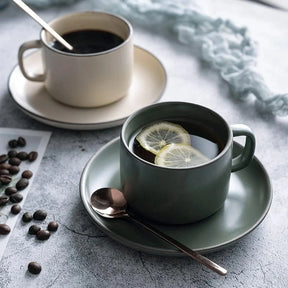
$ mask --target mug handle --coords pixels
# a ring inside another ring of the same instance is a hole
[[[234,172],[244,168],[248,165],[253,158],[254,155],[256,142],[255,137],[252,131],[248,126],[241,124],[235,124],[230,126],[232,130],[233,136],[233,137],[242,136],[246,136],[246,138],[245,145],[241,154],[232,159],[232,164],[231,171]]]
[[[24,64],[24,54],[26,50],[33,49],[38,49],[42,47],[40,40],[34,40],[23,43],[18,50],[18,61],[20,69],[25,78],[32,81],[43,82],[45,78],[44,74],[31,74],[29,75],[26,70]]]

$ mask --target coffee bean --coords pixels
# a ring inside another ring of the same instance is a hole
[[[33,215],[29,212],[25,212],[22,217],[22,221],[28,223],[26,222],[30,222],[33,218]]]
[[[20,151],[22,152],[17,153],[16,157],[23,161],[23,160],[27,160],[28,156],[28,153],[24,151]]]
[[[12,178],[11,176],[7,175],[0,175],[0,183],[4,185],[7,185],[11,182]]]
[[[28,233],[31,235],[36,235],[39,230],[40,232],[41,228],[39,225],[33,225],[29,227],[29,229]]]
[[[20,171],[20,168],[18,166],[14,165],[10,167],[9,170],[10,174],[15,175]]]
[[[33,176],[33,172],[29,170],[25,170],[24,172],[23,170],[22,177],[23,178],[29,179]]]
[[[8,144],[10,148],[15,148],[19,145],[18,144],[17,140],[13,139],[9,141]]]
[[[39,274],[41,272],[42,268],[40,264],[36,262],[30,262],[28,265],[28,271],[33,274]]]
[[[11,196],[11,195],[16,193],[19,191],[14,187],[10,187],[12,186],[8,187],[5,189],[5,193],[7,196]]]
[[[41,230],[37,232],[36,235],[37,239],[40,240],[45,240],[49,239],[50,235],[51,235],[49,231],[45,230]]]
[[[20,136],[17,140],[17,145],[20,147],[25,147],[26,145],[26,140],[22,137]]]
[[[43,210],[36,210],[33,215],[33,218],[36,220],[44,220],[47,216],[47,212]]]
[[[15,157],[11,158],[10,158],[8,162],[9,164],[19,166],[21,164],[21,160],[19,158]]]
[[[19,191],[24,190],[29,184],[29,180],[25,178],[21,178],[16,184],[16,189]]]
[[[0,169],[0,175],[9,175],[10,174],[9,170],[5,169]]]
[[[0,224],[0,235],[6,235],[10,233],[11,229],[7,224]]]
[[[4,163],[0,164],[0,169],[5,169],[9,170],[11,167],[12,166],[8,163]]]
[[[54,221],[50,221],[52,222],[49,222],[47,230],[48,229],[50,231],[57,231],[58,227],[58,223]]]
[[[29,153],[28,156],[28,160],[31,162],[36,160],[38,156],[38,152],[34,151],[33,151]]]
[[[11,158],[16,157],[16,156],[18,152],[15,150],[9,150],[8,153],[8,157]]]
[[[19,204],[15,204],[11,206],[11,210],[10,210],[12,214],[16,215],[19,214],[22,208],[21,207]]]
[[[9,200],[9,197],[5,196],[0,196],[0,206],[3,206],[7,204]]]
[[[1,156],[0,154],[0,164],[1,164],[7,161],[8,157],[6,154],[2,154]]]
[[[9,199],[10,199],[10,202],[14,203],[18,203],[22,201],[23,199],[23,195],[17,192],[17,193],[11,195]]]

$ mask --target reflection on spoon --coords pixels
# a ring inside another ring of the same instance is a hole
[[[227,270],[195,251],[191,249],[157,229],[140,219],[134,215],[129,214],[127,207],[127,203],[125,198],[122,192],[114,188],[101,188],[92,193],[90,199],[90,203],[94,211],[101,216],[107,218],[120,218],[125,217],[130,219],[172,245],[194,259],[220,275],[224,276],[227,274]]]

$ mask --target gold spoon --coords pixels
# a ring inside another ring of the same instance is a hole
[[[69,50],[72,51],[73,49],[73,47],[64,39],[47,23],[41,18],[28,6],[22,1],[20,0],[11,0],[16,4],[30,16],[37,22],[47,31],[53,36],[64,46]]]
[[[177,248],[186,254],[215,272],[224,277],[227,273],[227,270],[212,261],[204,256],[186,246],[174,239],[148,224],[149,223],[144,223],[142,219],[141,220],[127,211],[127,202],[122,192],[114,188],[101,188],[92,193],[90,200],[90,204],[95,212],[101,216],[107,218],[120,218],[124,217],[132,220],[143,227],[159,237]]]

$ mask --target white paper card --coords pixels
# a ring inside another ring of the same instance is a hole
[[[19,203],[22,208],[31,187],[44,154],[52,132],[43,131],[29,130],[9,128],[0,128],[0,155],[5,154],[12,149],[8,146],[8,142],[13,139],[18,139],[19,136],[21,136],[25,139],[27,143],[25,147],[18,147],[14,149],[17,151],[23,151],[27,152],[36,151],[38,152],[38,156],[36,160],[32,162],[26,161],[22,161],[19,167],[20,171],[18,174],[14,175],[10,184],[8,185],[0,185],[0,196],[5,195],[4,190],[10,186],[14,186],[17,180],[21,178],[21,175],[24,170],[31,170],[33,173],[33,177],[29,181],[29,185],[25,189],[20,192],[23,196],[23,200]],[[0,223],[6,223],[11,228],[11,232],[7,235],[0,235],[0,262],[3,255],[10,237],[19,215],[22,215],[21,212],[17,215],[13,215],[10,211],[11,207],[14,204],[9,202],[9,203],[3,206],[0,206]]]

